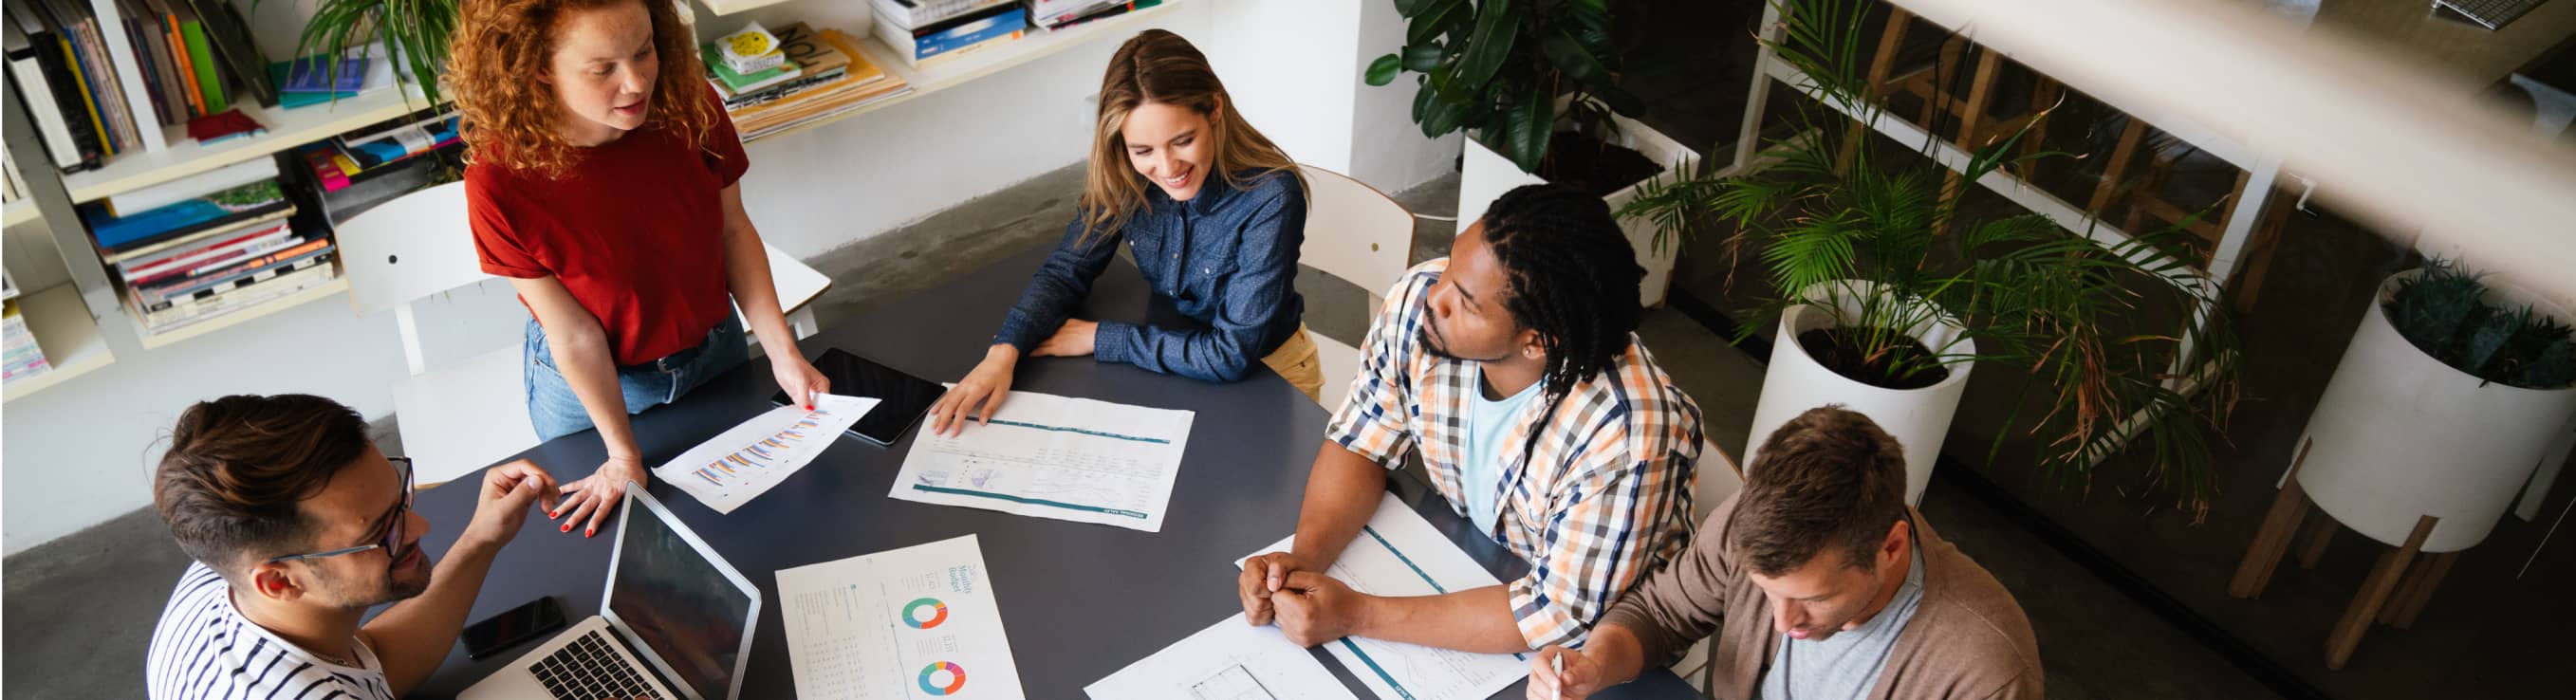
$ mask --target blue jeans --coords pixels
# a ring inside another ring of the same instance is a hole
[[[615,368],[626,412],[631,415],[673,401],[718,374],[748,360],[747,338],[739,317],[729,317],[713,326],[699,345],[644,364]],[[525,327],[523,356],[527,407],[531,422],[541,440],[549,440],[594,427],[591,418],[560,370],[556,367],[541,326],[532,318]]]

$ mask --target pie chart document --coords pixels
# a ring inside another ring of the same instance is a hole
[[[942,698],[1016,700],[1025,698],[976,537],[968,536],[778,571],[776,576],[797,694],[801,699],[874,700]]]

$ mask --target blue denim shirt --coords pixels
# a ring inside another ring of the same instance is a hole
[[[1077,213],[1056,250],[1040,268],[994,339],[1016,346],[1024,355],[1052,335],[1079,305],[1123,238],[1154,293],[1171,299],[1179,312],[1209,326],[1205,329],[1173,329],[1103,321],[1097,328],[1094,353],[1097,361],[1129,363],[1148,370],[1208,381],[1239,381],[1298,330],[1303,300],[1294,287],[1307,210],[1305,193],[1293,170],[1257,175],[1238,173],[1247,187],[1237,191],[1220,178],[1209,178],[1189,202],[1174,201],[1158,188],[1148,188],[1145,209],[1132,215],[1121,230],[1102,232],[1085,244],[1083,218]]]

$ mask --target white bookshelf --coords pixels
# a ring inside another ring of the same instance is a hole
[[[410,85],[394,89],[383,89],[327,103],[292,109],[262,106],[246,101],[237,105],[243,113],[263,125],[268,133],[201,145],[180,131],[170,132],[165,148],[121,155],[92,170],[64,175],[64,185],[74,203],[82,203],[188,177],[282,151],[432,106]]]
[[[127,313],[143,348],[156,349],[217,332],[319,300],[341,295],[349,289],[344,270],[340,276],[324,284],[254,306],[233,311],[202,322],[157,334],[148,331],[139,320]]]
[[[52,368],[48,373],[11,382],[0,388],[0,401],[13,401],[111,364],[115,359],[96,322],[90,315],[74,285],[62,284],[43,290],[25,294],[19,299],[20,313]]]
[[[852,37],[870,62],[907,82],[911,92],[882,99],[829,117],[761,137],[765,139],[797,133],[883,109],[1041,59],[1103,37],[1125,37],[1133,34],[1140,23],[1156,20],[1184,1],[1168,0],[1160,5],[1054,32],[1032,28],[1015,40],[992,46],[983,46],[925,68],[915,68],[873,36]],[[779,0],[737,0],[743,2],[766,4]]]

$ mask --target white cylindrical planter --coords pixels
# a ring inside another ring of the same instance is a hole
[[[2534,390],[2487,382],[2435,359],[2398,334],[2382,307],[2400,282],[2421,274],[2409,270],[2389,277],[2375,296],[2307,426],[2300,443],[2307,449],[2296,476],[2309,498],[2344,525],[2384,543],[2402,546],[2423,515],[2440,518],[2421,551],[2446,552],[2468,548],[2483,540],[2510,505],[2576,411],[2576,388]],[[2564,324],[2574,319],[2565,309],[2521,288],[2490,278],[2488,301],[2510,309],[2527,306]]]
[[[1829,297],[1812,288],[1804,297],[1811,302],[1790,307],[1782,315],[1754,417],[1743,465],[1748,474],[1759,467],[1759,447],[1781,426],[1810,409],[1835,403],[1864,415],[1901,443],[1905,455],[1908,504],[1920,503],[1973,366],[1965,363],[1949,366],[1949,375],[1933,386],[1914,389],[1892,389],[1873,386],[1841,376],[1809,357],[1797,340],[1799,333],[1833,326],[1833,314],[1815,304],[1832,303],[1842,307],[1844,316],[1857,316],[1863,294],[1876,291],[1876,284],[1844,281],[1842,292]],[[1957,322],[1945,315],[1906,331],[1935,353],[1974,355],[1974,340],[1961,339]]]

